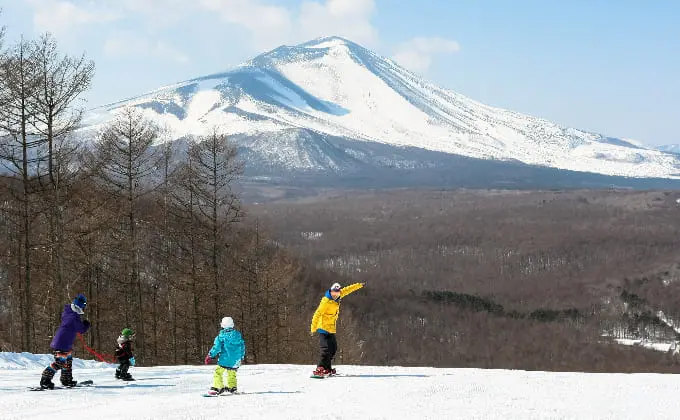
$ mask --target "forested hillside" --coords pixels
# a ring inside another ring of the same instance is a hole
[[[254,206],[252,213],[276,235],[282,245],[295,250],[320,268],[345,276],[348,281],[365,281],[368,285],[366,291],[346,299],[344,325],[348,332],[345,341],[357,340],[352,354],[346,347],[347,356],[369,363],[430,364],[452,366],[507,367],[530,369],[616,371],[677,369],[664,353],[615,345],[608,338],[639,338],[671,343],[678,335],[657,313],[678,325],[680,293],[679,248],[680,213],[675,192],[592,191],[446,191],[396,190],[380,192],[340,191],[302,200],[285,200]]]

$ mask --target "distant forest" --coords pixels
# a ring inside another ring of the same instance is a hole
[[[253,206],[249,215],[276,235],[277,245],[291,249],[322,271],[330,271],[344,278],[343,282],[365,281],[368,288],[348,298],[343,305],[340,334],[343,361],[350,363],[421,365],[468,367],[627,372],[639,371],[680,372],[677,360],[666,353],[616,344],[612,338],[646,339],[669,343],[679,338],[671,325],[680,325],[680,209],[677,192],[591,191],[493,191],[396,190],[378,192],[341,190],[306,199],[273,202]],[[316,282],[319,294],[331,279]],[[310,290],[307,309],[312,310],[314,295]]]

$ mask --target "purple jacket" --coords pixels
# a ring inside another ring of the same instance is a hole
[[[71,309],[71,304],[66,304],[61,317],[61,323],[50,345],[52,349],[63,351],[71,351],[76,337],[76,333],[86,333],[91,325],[86,321],[82,321],[80,315]]]

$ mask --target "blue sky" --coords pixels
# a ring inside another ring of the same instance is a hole
[[[22,34],[30,38],[46,31],[54,33],[65,53],[86,54],[96,62],[97,73],[93,88],[88,94],[88,106],[96,106],[133,96],[167,84],[224,70],[280,44],[293,44],[324,35],[340,35],[394,59],[436,83],[485,103],[543,117],[564,125],[637,140],[650,144],[680,143],[677,124],[680,113],[680,1],[566,0],[191,0],[0,0],[0,23],[7,25],[10,42]]]

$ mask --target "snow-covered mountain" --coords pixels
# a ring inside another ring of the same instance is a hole
[[[678,156],[649,148],[633,142],[561,126],[543,119],[485,105],[454,92],[436,86],[395,63],[345,39],[331,36],[294,46],[283,46],[261,55],[227,72],[198,78],[164,87],[144,95],[97,109],[87,119],[91,128],[107,121],[122,107],[132,105],[140,108],[177,137],[204,134],[218,125],[238,143],[253,173],[272,171],[331,172],[335,174],[350,172],[358,167],[391,168],[417,168],[438,167],[442,170],[455,169],[442,163],[446,156],[454,155],[477,159],[516,163],[590,173],[641,178],[680,178],[680,162]]]

